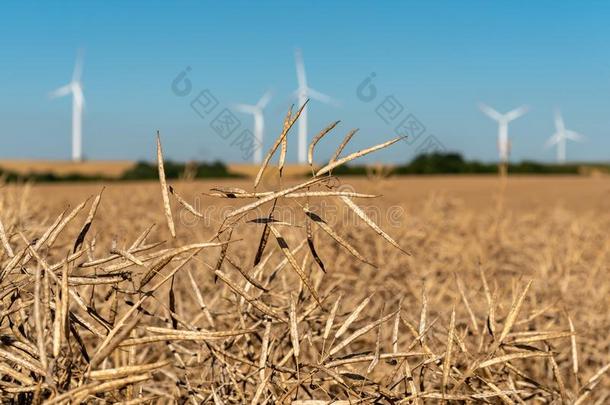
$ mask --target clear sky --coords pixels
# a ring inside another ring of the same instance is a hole
[[[370,2],[260,2],[248,1],[198,2],[116,1],[48,2],[4,1],[0,11],[0,158],[37,158],[60,159],[70,157],[71,98],[49,100],[48,92],[69,82],[78,48],[84,48],[84,84],[86,104],[83,130],[85,156],[91,159],[154,159],[154,132],[160,129],[167,158],[182,159],[241,161],[240,149],[215,133],[209,125],[213,117],[200,118],[189,104],[205,88],[218,100],[219,109],[241,102],[254,104],[268,88],[275,94],[266,111],[266,150],[277,133],[297,85],[294,61],[294,48],[302,48],[309,85],[341,101],[337,106],[311,101],[309,131],[316,132],[334,119],[343,120],[334,139],[338,142],[351,127],[361,128],[351,148],[364,147],[391,138],[402,118],[412,114],[426,129],[420,137],[374,156],[372,160],[407,161],[432,135],[448,150],[458,150],[468,157],[491,161],[496,159],[496,124],[477,110],[476,102],[483,101],[503,112],[526,103],[532,111],[511,124],[509,130],[513,146],[512,159],[553,160],[555,151],[544,149],[544,142],[554,131],[553,110],[560,107],[567,126],[587,136],[587,142],[568,144],[568,160],[610,160],[610,2],[545,1],[527,2],[472,1]],[[380,117],[378,107],[389,95],[404,108],[389,124]],[[188,65],[192,94],[181,97],[172,92],[172,82]],[[370,92],[357,92],[361,83],[374,71],[375,98],[367,102]],[[320,144],[320,158],[331,155],[333,140]],[[242,128],[252,128],[252,117],[238,113]],[[296,136],[290,150],[290,160],[296,160]]]

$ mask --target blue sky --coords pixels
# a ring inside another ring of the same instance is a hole
[[[207,88],[225,108],[238,102],[253,103],[269,88],[275,95],[266,112],[266,149],[278,132],[296,84],[294,48],[302,48],[310,86],[341,101],[340,107],[311,102],[309,132],[316,132],[334,119],[343,120],[335,136],[320,145],[320,158],[327,157],[347,130],[360,127],[351,148],[365,147],[393,137],[396,122],[386,123],[376,113],[377,106],[390,95],[405,108],[402,117],[411,114],[426,128],[424,134],[410,145],[404,142],[370,159],[398,162],[410,159],[432,134],[447,150],[458,150],[468,157],[491,161],[496,160],[496,124],[478,111],[475,104],[481,100],[504,112],[525,103],[532,111],[509,126],[513,145],[512,159],[553,160],[555,151],[543,149],[544,142],[553,132],[553,110],[560,107],[568,127],[587,136],[587,143],[567,145],[569,160],[609,160],[610,152],[610,2],[493,2],[489,1],[443,2],[428,1],[416,2],[136,2],[101,1],[73,2],[3,2],[0,14],[0,158],[35,158],[62,159],[70,157],[70,98],[50,100],[47,92],[69,82],[78,48],[85,48],[84,82],[86,103],[84,123],[84,154],[91,159],[154,159],[154,131],[161,130],[167,157],[177,159],[242,161],[240,150],[210,129],[211,116],[204,120],[190,108],[189,100]],[[193,94],[181,98],[171,91],[172,80],[189,65]],[[358,85],[373,71],[377,97],[369,103],[357,98]],[[252,128],[250,116],[238,114],[242,128]],[[289,158],[296,160],[296,142],[292,143]]]

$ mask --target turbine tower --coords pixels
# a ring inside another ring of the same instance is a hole
[[[79,51],[76,61],[71,82],[61,87],[50,93],[50,97],[53,98],[61,97],[72,94],[72,152],[72,160],[76,162],[82,161],[82,118],[84,103],[83,89],[81,80],[83,63],[82,59],[82,55]]]
[[[253,156],[253,162],[259,165],[262,161],[264,129],[264,116],[263,111],[271,99],[271,92],[267,90],[255,105],[238,104],[234,107],[239,111],[244,113],[253,115],[254,119],[254,135],[258,146],[255,150]]]
[[[332,98],[309,87],[308,88],[302,53],[300,49],[295,49],[295,59],[298,87],[295,93],[298,99],[299,108],[309,99],[314,99],[323,103],[330,104],[338,104]],[[301,164],[305,164],[307,160],[307,134],[308,112],[309,104],[304,107],[298,122],[298,162]]]
[[[504,114],[502,114],[490,107],[480,102],[479,107],[482,112],[492,119],[498,122],[498,146],[500,162],[502,164],[507,164],[509,159],[510,147],[508,135],[508,123],[524,115],[528,110],[527,106],[522,106]]]
[[[555,115],[555,123],[556,131],[547,141],[545,147],[549,147],[553,145],[557,145],[556,154],[557,152],[557,163],[565,163],[566,159],[566,146],[567,140],[578,141],[582,141],[584,138],[584,136],[574,131],[566,129],[564,122],[559,110],[556,110]]]

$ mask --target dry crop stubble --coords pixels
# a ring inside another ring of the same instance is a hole
[[[134,187],[131,196],[113,192],[112,185],[71,206],[52,210],[28,187],[3,187],[0,196],[0,292],[0,394],[2,402],[65,403],[102,401],[136,403],[283,403],[295,400],[310,404],[337,401],[384,403],[486,402],[491,403],[603,403],[608,400],[609,304],[610,217],[607,211],[569,213],[561,209],[514,212],[501,205],[502,212],[468,210],[450,198],[434,196],[407,210],[398,227],[384,215],[370,216],[365,207],[374,206],[386,213],[397,196],[378,197],[368,190],[340,190],[332,177],[333,167],[392,144],[395,140],[340,157],[354,132],[349,132],[329,163],[313,170],[312,178],[299,181],[279,181],[273,190],[260,190],[259,184],[276,155],[279,161],[274,174],[280,175],[291,130],[300,113],[288,112],[282,132],[265,159],[254,186],[236,188],[216,187],[205,194],[185,182],[168,185],[163,181],[161,137],[158,144],[161,187]],[[308,154],[313,167],[316,143],[330,142],[338,126],[335,122],[315,137]],[[293,214],[279,217],[283,207]],[[225,210],[208,211],[213,204]]]

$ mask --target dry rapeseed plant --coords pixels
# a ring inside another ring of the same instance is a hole
[[[313,177],[298,184],[260,191],[261,181],[279,147],[278,174],[282,175],[290,130],[301,113],[288,111],[282,132],[266,156],[251,190],[215,188],[208,196],[236,201],[253,200],[228,211],[215,231],[205,239],[183,241],[173,218],[170,196],[191,215],[201,219],[207,216],[166,183],[160,137],[157,146],[163,210],[172,241],[151,241],[152,226],[139,233],[127,233],[134,240],[122,249],[115,240],[107,251],[101,252],[91,232],[103,194],[96,195],[81,226],[75,221],[90,200],[60,214],[46,226],[10,219],[25,218],[22,202],[0,199],[0,398],[3,403],[290,403],[511,403],[602,403],[610,398],[604,379],[610,364],[599,363],[608,349],[607,333],[594,342],[582,342],[571,317],[560,311],[551,315],[555,302],[530,302],[532,283],[512,278],[513,284],[495,280],[481,267],[479,278],[457,274],[420,288],[415,279],[391,277],[400,267],[382,267],[384,251],[398,262],[412,260],[400,242],[417,242],[419,235],[391,237],[354,201],[377,196],[338,189],[331,170],[354,159],[396,143],[398,139],[340,157],[355,131],[350,131],[326,165],[314,169],[315,145],[339,123],[332,123],[311,141],[308,157]],[[328,221],[323,212],[313,208],[317,198],[334,199],[366,226],[369,232],[354,232],[350,227]],[[439,241],[452,237],[447,226],[461,227],[449,217],[434,217],[438,224],[424,239]],[[439,244],[428,267],[443,266],[451,255],[450,246]],[[143,223],[141,208],[125,207],[117,202],[116,207],[138,213],[124,221]],[[277,215],[283,203],[299,214],[286,220]],[[603,271],[607,246],[591,271]],[[475,292],[483,289],[485,300],[476,300]],[[564,314],[569,326],[557,328]],[[433,309],[431,302],[444,304]]]

